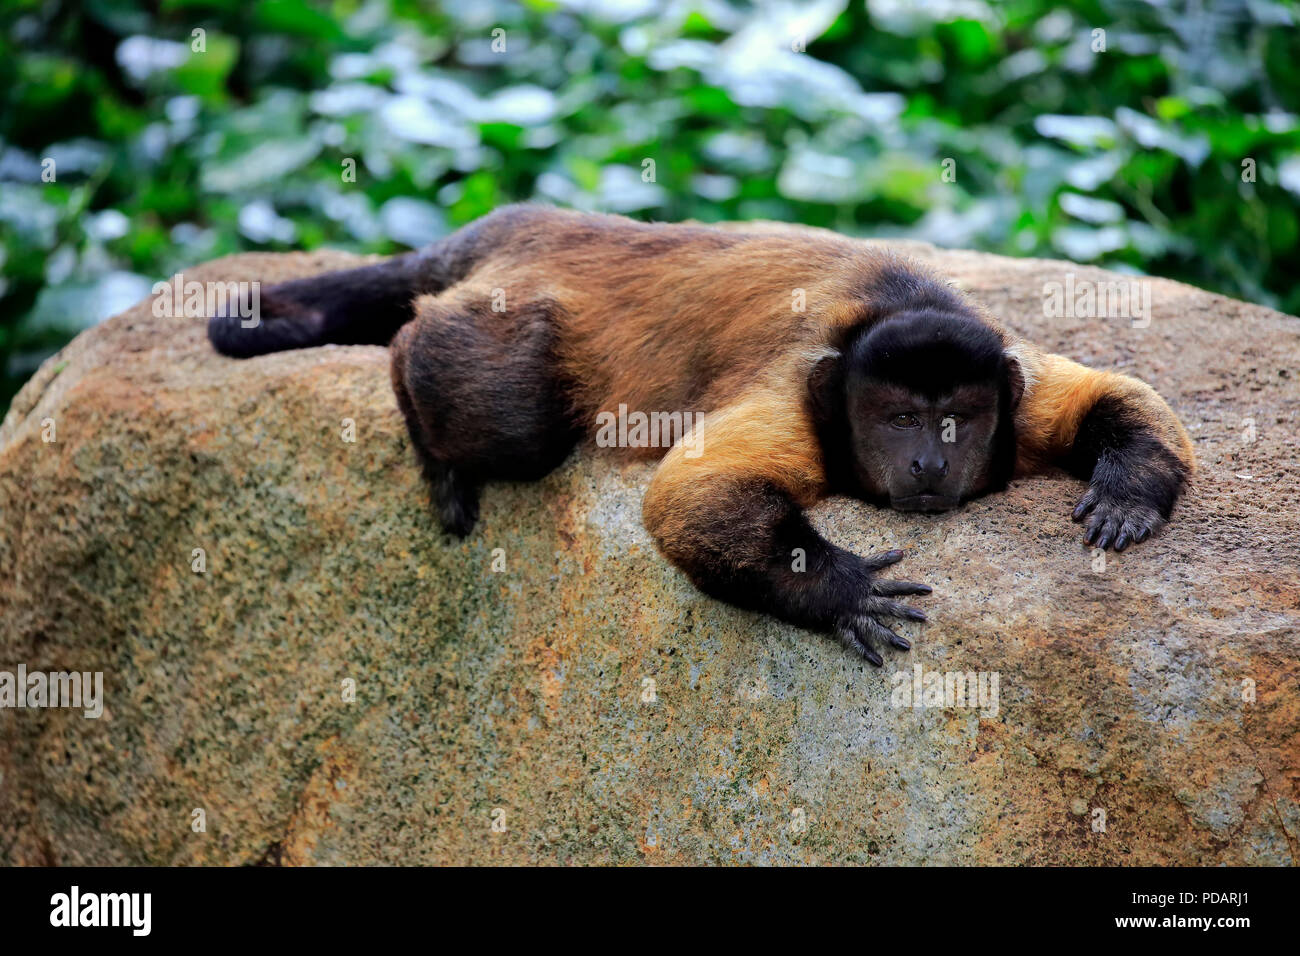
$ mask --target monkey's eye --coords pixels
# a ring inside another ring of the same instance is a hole
[[[920,427],[920,421],[915,415],[904,413],[894,415],[888,422],[895,428],[915,428]]]

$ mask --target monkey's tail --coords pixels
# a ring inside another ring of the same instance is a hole
[[[406,253],[372,265],[270,285],[242,303],[227,303],[227,309],[209,317],[208,337],[218,352],[238,358],[325,344],[387,344],[404,323],[412,318],[413,299],[423,293],[440,291],[447,284],[432,246],[429,251]]]

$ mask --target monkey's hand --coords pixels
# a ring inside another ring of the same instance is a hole
[[[930,594],[932,590],[929,585],[903,581],[881,580],[876,576],[879,571],[900,561],[905,555],[902,550],[892,550],[856,560],[861,563],[857,572],[865,579],[865,593],[858,595],[852,608],[839,614],[833,625],[833,634],[844,647],[878,667],[884,664],[879,650],[885,643],[906,652],[911,646],[910,642],[882,623],[881,618],[900,618],[924,622],[927,618],[923,611],[891,599],[897,596]]]
[[[677,502],[661,494],[665,485],[652,484],[642,513],[661,550],[707,594],[741,607],[762,611],[799,626],[832,634],[847,650],[877,666],[884,664],[881,651],[887,644],[906,651],[911,645],[882,621],[891,617],[919,621],[927,619],[923,612],[893,599],[901,596],[931,593],[929,585],[880,579],[879,572],[902,559],[903,551],[894,550],[864,558],[829,543],[814,530],[795,503],[769,485],[742,483],[727,487],[687,486]]]
[[[1120,493],[1093,483],[1072,512],[1072,519],[1077,522],[1083,521],[1085,529],[1084,542],[1103,550],[1112,546],[1116,552],[1122,552],[1132,543],[1142,542],[1165,523],[1158,503],[1146,501],[1141,495]]]
[[[1021,343],[1018,348],[1032,374],[1017,411],[1019,454],[1035,468],[1050,462],[1089,482],[1089,488],[1072,512],[1073,520],[1085,522],[1084,543],[1103,549],[1111,546],[1118,552],[1149,537],[1169,519],[1174,505],[1196,464],[1189,436],[1165,401],[1146,383],[1115,373],[1090,369],[1061,356],[1041,354]]]
[[[1143,541],[1166,522],[1188,474],[1188,467],[1170,449],[1146,430],[1131,426],[1125,431],[1115,413],[1100,403],[1085,419],[1076,447],[1099,446],[1094,456],[1090,450],[1084,463],[1091,459],[1092,465],[1088,490],[1071,513],[1074,520],[1084,522],[1086,544],[1102,549],[1112,547],[1119,553],[1131,544]]]
[[[825,486],[819,446],[802,406],[781,393],[761,393],[706,420],[699,437],[706,454],[689,459],[681,442],[666,455],[644,496],[643,518],[659,549],[707,594],[741,607],[761,611],[798,626],[831,634],[854,654],[880,667],[885,644],[906,650],[910,644],[881,621],[890,618],[925,620],[923,612],[893,600],[900,596],[930,593],[928,585],[879,579],[879,572],[902,559],[902,551],[890,551],[864,558],[828,542],[809,523],[803,509],[818,501]]]

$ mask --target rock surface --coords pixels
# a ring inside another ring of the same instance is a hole
[[[833,541],[862,552],[906,547],[905,577],[934,584],[928,625],[904,624],[916,647],[874,670],[823,638],[709,601],[659,557],[638,518],[649,467],[586,448],[541,484],[489,488],[479,529],[465,542],[449,543],[429,516],[379,348],[329,347],[235,362],[214,355],[197,320],[155,319],[147,302],[81,335],[27,384],[0,428],[0,669],[103,671],[106,706],[98,721],[66,709],[0,710],[0,863],[861,863],[1294,864],[1300,861],[1300,527],[1300,320],[1170,282],[1151,279],[1152,320],[1044,317],[1044,283],[1117,277],[1065,263],[908,247],[947,272],[1023,335],[1083,362],[1138,374],[1164,394],[1191,430],[1202,470],[1169,529],[1099,567],[1068,516],[1083,486],[1064,477],[1033,478],[946,516],[911,517],[836,498],[814,514]],[[998,676],[998,707],[901,706],[895,686],[922,672],[982,672]],[[354,264],[352,256],[325,254],[237,256],[187,271],[186,279],[277,279]],[[206,572],[192,571],[194,549],[204,549]]]

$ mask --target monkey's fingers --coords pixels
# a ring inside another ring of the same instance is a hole
[[[901,561],[905,555],[904,550],[897,549],[881,552],[864,558],[866,569],[870,571],[877,571]]]
[[[897,634],[874,618],[868,616],[865,620],[867,629],[872,638],[878,641],[882,640],[901,650],[910,650],[911,644],[907,639]]]
[[[1145,519],[1129,516],[1124,519],[1112,546],[1117,551],[1123,551],[1132,543],[1139,543],[1145,540],[1162,522],[1158,520],[1153,522]]]
[[[1104,550],[1118,532],[1119,520],[1112,517],[1108,509],[1103,508],[1092,513],[1086,522],[1084,538],[1085,544],[1091,545]]]
[[[876,581],[872,583],[872,594],[888,597],[910,595],[923,595],[932,593],[932,587],[920,582],[892,581]]]
[[[1096,490],[1090,487],[1078,503],[1072,513],[1072,520],[1079,521],[1098,504],[1100,500],[1100,496]]]
[[[1125,507],[1109,502],[1099,502],[1086,522],[1085,543],[1103,550],[1113,546],[1116,551],[1124,551],[1130,544],[1145,540],[1162,523],[1159,514],[1152,509]]]
[[[1140,543],[1150,536],[1153,528],[1140,525],[1130,531],[1129,522],[1122,530],[1114,545],[1116,551],[1123,551],[1131,543]]]
[[[868,642],[865,635],[857,625],[856,620],[845,620],[836,625],[834,632],[834,636],[845,649],[865,659],[875,666],[879,667],[883,665],[883,659],[880,655]]]
[[[842,620],[835,629],[835,636],[845,648],[857,654],[878,667],[883,665],[883,659],[878,650],[879,645],[886,643],[901,650],[910,650],[911,643],[882,624],[872,616],[863,614]]]
[[[883,615],[908,619],[916,621],[927,621],[927,615],[919,609],[911,607],[905,604],[874,596],[865,601],[865,610],[872,615]]]

